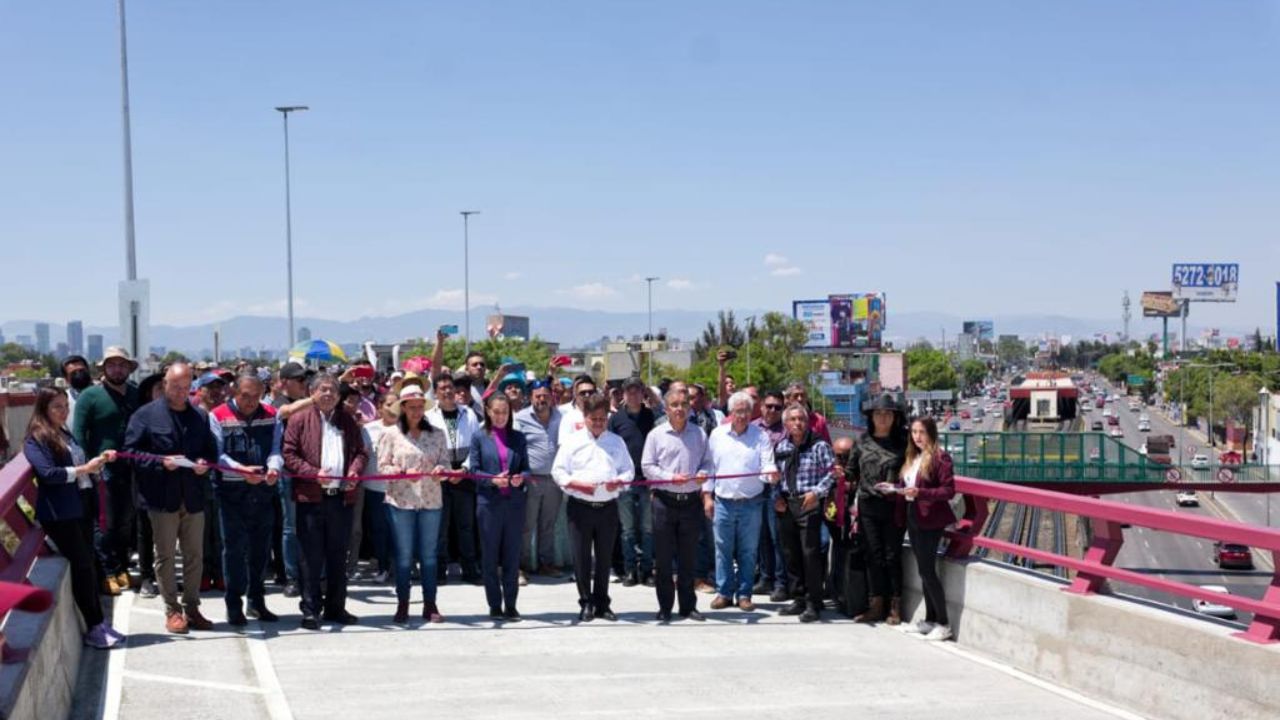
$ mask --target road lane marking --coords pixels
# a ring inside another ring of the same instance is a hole
[[[179,685],[252,694],[263,694],[264,690],[258,687],[236,684],[202,680],[134,671],[125,671],[124,675],[131,679],[153,682]]]
[[[98,716],[106,720],[118,720],[122,696],[123,677],[125,672],[125,663],[128,647],[127,643],[111,651],[108,660],[105,692],[101,696]],[[131,591],[116,597],[113,604],[112,623],[114,628],[122,634],[128,636],[130,625],[130,618],[133,607],[134,595]]]
[[[255,674],[263,694],[269,717],[273,720],[293,720],[293,716],[271,660],[265,634],[260,631],[245,638]]]

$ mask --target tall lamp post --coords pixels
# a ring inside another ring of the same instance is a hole
[[[286,249],[287,285],[288,340],[285,349],[287,354],[295,342],[293,275],[292,258],[291,207],[291,173],[290,168],[289,113],[310,110],[307,106],[296,105],[294,106],[278,106],[274,109],[282,114],[284,139],[284,155],[286,202]]]
[[[464,221],[464,310],[465,338],[464,345],[466,354],[470,352],[470,316],[469,293],[469,217],[480,213],[480,211],[472,210],[459,211]]]
[[[746,378],[744,386],[750,386],[752,374],[751,353],[752,330],[757,316],[750,316],[745,319],[746,325],[747,340],[746,347]]]
[[[652,293],[653,283],[661,278],[655,276],[644,278],[647,284],[648,304],[648,336],[649,346],[647,376],[647,383],[651,388],[653,384],[653,344],[654,339],[653,330],[653,316]]]
[[[1256,453],[1263,472],[1264,482],[1270,482],[1270,474],[1268,462],[1270,434],[1270,391],[1264,386],[1259,391],[1259,415],[1258,422],[1255,427],[1254,442]],[[1266,520],[1267,528],[1271,527],[1271,493],[1267,493],[1266,510]],[[1261,445],[1259,448],[1259,440],[1261,440]]]

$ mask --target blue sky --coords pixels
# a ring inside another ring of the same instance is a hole
[[[972,1],[896,2],[393,2],[132,0],[129,19],[139,269],[152,283],[152,318],[158,322],[205,322],[241,313],[284,313],[283,180],[279,104],[309,104],[291,123],[297,312],[340,319],[462,304],[461,209],[481,209],[472,226],[472,302],[643,310],[646,275],[659,275],[656,308],[778,307],[834,292],[886,291],[892,311],[942,310],[977,317],[1018,312],[1118,318],[1120,292],[1166,288],[1174,261],[1241,262],[1240,303],[1195,309],[1198,322],[1271,326],[1280,261],[1280,4],[1273,2]],[[118,75],[114,1],[59,3],[4,0],[0,16],[0,252],[5,269],[0,319],[112,321],[116,284],[124,273]]]

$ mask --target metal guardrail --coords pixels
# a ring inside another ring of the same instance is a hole
[[[1074,570],[1078,573],[1066,591],[1082,594],[1093,594],[1104,590],[1105,581],[1114,580],[1150,588],[1180,597],[1209,601],[1255,614],[1247,630],[1235,636],[1254,642],[1267,643],[1280,641],[1280,531],[1181,513],[1121,503],[1054,491],[958,476],[955,482],[957,491],[966,494],[966,516],[947,534],[950,539],[947,555],[955,559],[967,559],[975,547],[1039,561]],[[1262,600],[1205,590],[1197,586],[1112,566],[1123,543],[1122,523],[1187,536],[1241,544],[1270,552],[1276,570]],[[1057,552],[1033,548],[980,534],[987,520],[989,501],[999,501],[1090,518],[1095,535],[1081,559]]]
[[[37,558],[45,552],[45,532],[28,512],[35,506],[36,486],[33,472],[25,457],[20,454],[0,468],[0,581],[22,584],[28,583],[28,576]],[[11,647],[0,632],[0,663],[22,662],[27,656],[29,649]],[[8,614],[7,610],[0,618],[1,624]]]

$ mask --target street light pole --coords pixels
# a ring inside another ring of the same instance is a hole
[[[286,206],[286,249],[287,285],[288,340],[286,344],[286,354],[291,349],[296,341],[295,333],[292,252],[291,213],[291,179],[289,133],[289,114],[293,112],[306,111],[308,106],[279,106],[274,109],[281,113],[283,117]]]
[[[656,276],[652,276],[644,278],[647,284],[648,296],[648,338],[649,346],[647,376],[647,383],[651,388],[653,384],[653,344],[654,340],[653,329],[653,316],[652,293],[653,282],[661,279]]]
[[[752,370],[751,357],[752,332],[756,316],[750,316],[744,321],[747,323],[746,328],[747,332],[746,355],[746,378],[744,387],[751,385]]]
[[[122,119],[124,167],[124,199],[126,256],[126,276],[129,281],[137,281],[133,187],[130,108],[127,51],[126,15],[125,0],[118,0],[118,24],[120,48],[120,63],[122,98]],[[130,348],[134,358],[139,358],[138,348]]]
[[[1270,436],[1269,419],[1270,393],[1264,385],[1259,391],[1259,416],[1254,435],[1255,452],[1262,467],[1264,482],[1270,481],[1270,473],[1268,463],[1268,455]],[[1271,528],[1271,493],[1266,493],[1266,527]],[[1262,446],[1258,448],[1259,438],[1261,438]]]
[[[469,280],[469,217],[480,212],[473,210],[460,211],[464,221],[464,309],[465,335],[465,352],[469,354],[471,341],[470,332]]]

